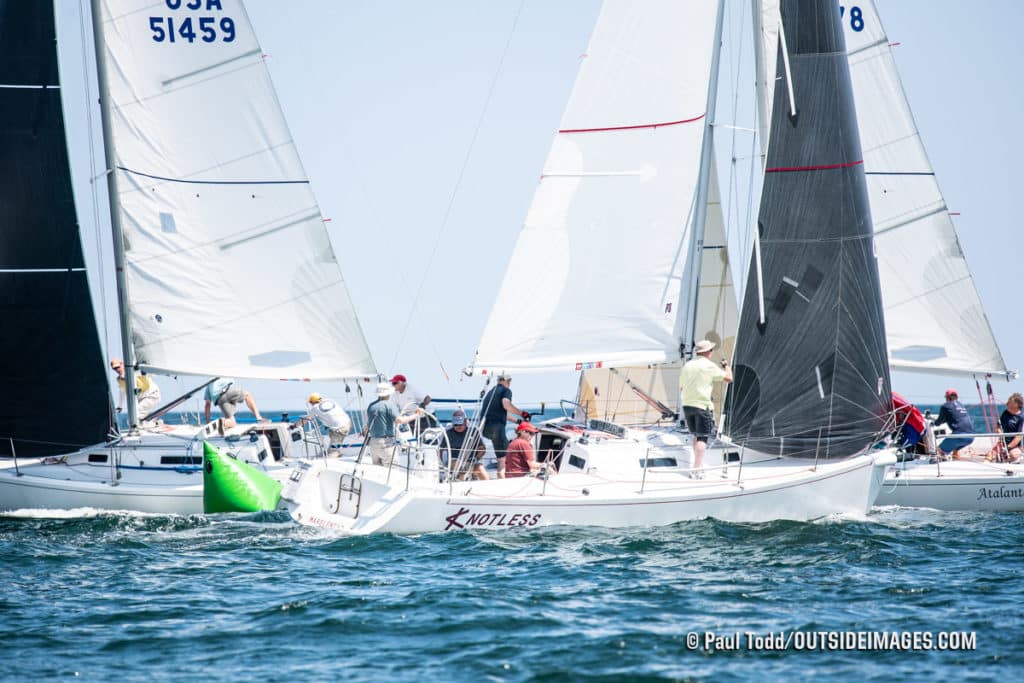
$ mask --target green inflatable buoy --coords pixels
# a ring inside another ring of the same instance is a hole
[[[203,500],[205,513],[238,512],[252,512],[272,510],[277,508],[283,485],[255,467],[225,454],[207,442],[204,442],[204,487]]]

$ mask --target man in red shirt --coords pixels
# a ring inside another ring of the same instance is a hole
[[[508,445],[504,472],[499,472],[499,478],[504,477],[509,478],[526,476],[540,469],[540,465],[536,461],[532,444],[532,435],[538,431],[531,423],[525,421],[518,423],[516,437]]]

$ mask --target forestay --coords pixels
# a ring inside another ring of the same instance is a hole
[[[130,315],[137,358],[143,367],[162,372],[266,378],[340,378],[374,374],[375,370],[318,207],[273,90],[261,49],[239,0],[103,0],[102,15],[119,195],[116,199],[124,227]]]
[[[647,2],[644,12],[630,11],[633,3],[623,0],[605,2],[570,98],[473,364],[476,370],[565,370],[678,360],[683,321],[679,314],[688,304],[690,226],[693,219],[708,95],[717,4],[703,0]]]
[[[862,0],[846,10],[843,23],[848,46],[850,68],[874,226],[891,366],[895,369],[1006,375],[1007,369],[986,316],[942,194],[917,129],[893,57],[892,48],[872,0]]]

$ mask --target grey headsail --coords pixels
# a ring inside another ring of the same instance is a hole
[[[798,456],[845,457],[867,448],[885,428],[891,401],[883,314],[870,213],[839,6],[834,0],[783,0],[780,9],[785,40],[780,46],[765,177],[758,222],[763,290],[763,321],[755,251],[746,288],[734,357],[735,378],[726,401],[729,433],[735,440],[759,451]],[[788,46],[791,84],[782,55],[783,43]],[[791,110],[790,87],[797,111]]]
[[[18,456],[66,452],[72,448],[104,441],[110,428],[110,399],[83,259],[72,192],[58,75],[53,1],[0,2],[0,292],[0,455],[10,455],[11,438]]]

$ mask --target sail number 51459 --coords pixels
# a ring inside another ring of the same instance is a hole
[[[188,12],[204,11],[209,12],[223,12],[222,0],[164,0],[165,8],[177,14],[166,16],[148,16],[149,25],[154,42],[184,42],[193,43],[197,41],[212,43],[219,41],[227,43],[233,42],[237,36],[235,20],[227,16],[191,16]]]

